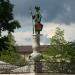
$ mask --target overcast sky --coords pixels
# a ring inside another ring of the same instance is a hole
[[[48,38],[50,38],[54,35],[55,29],[57,26],[61,28],[62,29],[64,29],[65,34],[64,36],[67,41],[75,40],[75,0],[11,0],[11,3],[15,4],[14,5],[14,12],[13,10],[14,18],[16,19],[20,22],[21,26],[21,28],[14,31],[16,32],[13,35],[15,36],[16,44],[21,45],[31,45],[32,43],[32,21],[31,17],[30,12],[34,10],[35,5],[38,6],[36,5],[40,6],[41,10],[42,18],[42,23],[44,26],[43,31],[41,33],[44,35],[41,38],[41,42],[42,46],[44,44],[50,44],[50,39]]]

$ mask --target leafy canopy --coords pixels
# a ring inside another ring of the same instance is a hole
[[[62,58],[63,59],[65,57],[66,53],[64,52],[65,44],[67,43],[65,39],[64,38],[64,30],[62,30],[58,27],[57,26],[55,33],[54,37],[53,35],[52,38],[49,40],[51,41],[50,48],[49,47],[45,53],[44,51],[44,55],[45,59],[54,61],[58,58],[61,59]]]
[[[6,31],[7,30],[9,32],[14,32],[14,29],[21,27],[20,26],[19,22],[15,20],[14,19],[12,11],[13,13],[13,6],[10,2],[10,0],[0,0],[0,35],[2,31]]]
[[[12,31],[13,33],[16,28],[20,28],[21,27],[18,21],[16,20],[14,20],[13,11],[13,4],[10,3],[10,0],[0,0],[0,60],[8,62],[11,62],[18,61],[19,57],[20,58],[18,54],[16,52],[15,42],[14,38],[12,34]],[[4,31],[8,31],[8,35],[3,37],[2,38],[1,33]]]

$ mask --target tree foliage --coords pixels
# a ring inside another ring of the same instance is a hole
[[[65,50],[63,49],[67,46],[65,46],[67,42],[66,41],[64,38],[64,30],[62,30],[58,27],[57,26],[55,33],[54,37],[53,35],[52,38],[49,40],[51,41],[50,48],[46,50],[48,51],[44,53],[46,54],[44,54],[46,59],[50,60],[55,61],[58,59],[60,59],[60,61],[64,59],[66,56],[67,58]]]
[[[66,40],[64,38],[64,30],[62,30],[58,27],[57,26],[55,33],[55,34],[56,35],[52,36],[51,41],[51,45],[61,45],[66,43]]]
[[[71,42],[68,42],[68,44],[66,50],[70,58],[71,62],[74,62],[75,64],[75,41]]]
[[[10,3],[10,0],[0,0],[0,60],[7,61],[5,62],[9,62],[18,61],[16,60],[20,58],[18,54],[16,52],[15,42],[14,38],[12,34],[12,31],[13,33],[16,28],[20,28],[21,27],[18,21],[16,20],[14,20],[13,11],[13,4]],[[8,31],[8,35],[3,37],[2,38],[1,34],[3,31]]]
[[[15,43],[13,35],[10,33],[8,33],[8,35],[1,38],[0,39],[0,46],[1,44],[0,48],[1,52],[0,50],[0,60],[8,62],[15,62],[19,56],[16,52]]]
[[[20,26],[19,22],[15,20],[14,20],[14,17],[13,17],[13,4],[10,3],[10,0],[0,0],[0,51],[2,51],[2,50],[6,50],[8,46],[9,47],[11,41],[12,41],[12,46],[15,44],[13,43],[14,41],[13,42],[11,37],[14,37],[12,36],[11,32],[14,32],[14,31],[16,28],[22,27]],[[8,31],[8,36],[4,36],[4,37],[1,36],[1,34],[3,31]],[[7,41],[9,41],[7,46]],[[11,40],[11,41],[10,40]]]
[[[50,48],[47,49],[46,52],[43,53],[44,59],[46,60],[46,64],[51,70],[51,67],[53,68],[54,64],[52,63],[52,64],[49,62],[56,62],[60,62],[60,65],[57,65],[61,67],[62,65],[63,67],[63,71],[67,73],[75,73],[75,41],[69,42],[64,39],[64,31],[57,27],[56,30],[55,35],[51,37],[53,38],[50,39],[51,43]],[[56,67],[57,68],[59,69],[59,67]],[[49,65],[51,65],[53,66],[51,66]],[[65,64],[65,68],[64,66]],[[55,70],[55,66],[54,69]]]
[[[0,41],[1,49],[0,48],[1,52],[3,50],[13,50],[11,49],[16,50],[14,49],[15,47],[15,41],[13,36],[12,33],[8,33],[8,35],[1,38],[0,39],[1,43]]]
[[[64,30],[62,30],[58,27],[57,26],[55,33],[54,37],[53,35],[51,39],[50,38],[51,43],[50,48],[49,47],[45,53],[44,51],[44,57],[45,59],[51,61],[49,60],[56,61],[58,59],[60,59],[60,61],[66,61],[73,62],[71,61],[75,62],[75,42],[69,42],[64,39]]]
[[[9,32],[14,32],[14,29],[21,27],[20,26],[18,21],[14,20],[13,13],[12,14],[13,10],[13,6],[10,2],[10,0],[0,0],[0,35],[2,31],[6,31],[7,30]]]

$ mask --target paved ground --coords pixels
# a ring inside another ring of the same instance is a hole
[[[75,74],[58,74],[46,73],[37,73],[39,74],[31,73],[27,73],[23,74],[0,74],[1,75],[75,75]]]

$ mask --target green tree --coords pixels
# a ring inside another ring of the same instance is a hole
[[[52,61],[52,62],[57,62],[59,60],[60,62],[62,62],[63,64],[60,63],[60,65],[57,65],[57,66],[60,66],[60,67],[63,66],[63,70],[64,70],[64,72],[75,73],[75,42],[73,41],[73,42],[68,42],[64,39],[64,31],[57,27],[56,29],[55,35],[54,36],[52,36],[52,38],[50,39],[51,40],[51,45],[50,45],[50,48],[47,49],[46,52],[43,53],[44,58],[46,60],[47,63],[46,63],[48,67],[51,69],[51,67],[53,68],[53,66],[49,66],[52,65],[51,63],[49,64],[50,61]],[[64,67],[64,64],[65,64],[65,67]],[[63,63],[64,61],[65,63]],[[54,69],[55,69],[55,66]],[[66,64],[65,63],[66,63]],[[54,65],[54,64],[53,65]],[[61,71],[61,70],[60,70]]]
[[[50,59],[48,60],[52,59],[54,62],[57,58],[61,60],[65,57],[66,53],[64,49],[65,47],[66,42],[67,43],[65,39],[64,38],[64,30],[62,30],[58,27],[57,26],[55,33],[54,37],[53,35],[51,39],[50,38],[51,43],[50,48],[46,51],[44,55],[46,59]]]
[[[1,46],[2,50],[0,53],[1,57],[0,55],[0,60],[4,61],[8,63],[17,64],[21,64],[23,61],[20,56],[17,52],[17,47],[16,49],[14,37],[11,33],[8,33],[8,35],[3,37],[3,38],[0,39],[0,41],[3,40],[1,44],[2,44],[2,48]],[[24,63],[25,63],[25,62],[24,61]]]
[[[10,2],[10,0],[0,0],[0,36],[1,36],[2,31],[6,31],[7,30],[9,32],[14,32],[14,29],[21,27],[20,26],[18,21],[14,20],[13,13],[12,14],[13,10],[13,6]]]
[[[70,66],[67,67],[72,71],[70,72],[75,73],[75,41],[71,41],[73,42],[68,42],[66,46],[68,47],[65,48],[70,62]]]
[[[13,33],[16,28],[20,28],[21,27],[18,21],[16,20],[14,20],[13,13],[13,4],[10,3],[10,0],[0,0],[0,60],[2,60],[8,62],[12,62],[17,60],[18,58],[19,60],[19,55],[16,53],[15,42],[14,38],[12,34],[12,31]],[[8,35],[3,37],[2,38],[1,34],[3,31],[8,31]]]
[[[55,34],[56,35],[52,36],[51,41],[51,45],[59,45],[67,43],[66,42],[64,38],[64,30],[62,30],[58,27],[57,26],[55,33]]]
[[[6,50],[6,44],[5,43],[8,39],[7,38],[8,38],[10,32],[11,33],[11,32],[14,32],[14,31],[16,28],[19,28],[21,27],[18,21],[14,20],[14,17],[13,17],[13,4],[10,3],[10,0],[0,0],[0,51],[2,51],[2,50]],[[3,31],[8,31],[8,36],[6,37],[5,36],[3,37],[1,36],[1,34]],[[13,44],[13,45],[15,45]],[[12,40],[12,39],[11,40]],[[13,42],[13,41],[12,41]]]
[[[9,50],[15,50],[15,43],[14,36],[12,35],[13,34],[9,32],[7,36],[4,37],[5,40],[4,43],[6,47],[6,51],[7,50],[11,51]]]

